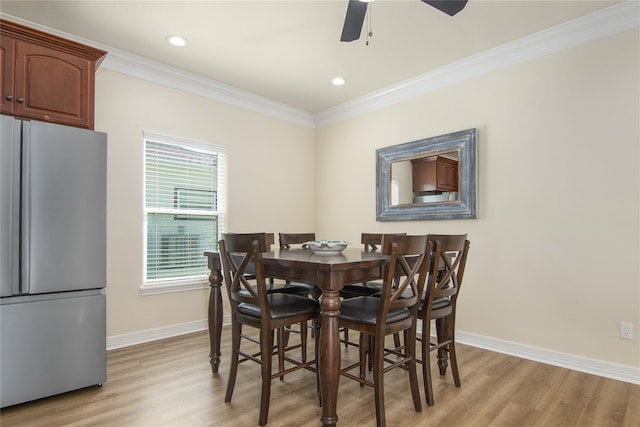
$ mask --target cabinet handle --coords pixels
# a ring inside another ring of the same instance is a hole
[[[22,97],[18,97],[17,100],[17,102],[22,103],[24,100],[24,98]]]
[[[13,96],[11,95],[6,95],[5,99],[9,101],[13,100]]]

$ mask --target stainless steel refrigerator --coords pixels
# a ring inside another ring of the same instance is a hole
[[[0,125],[0,391],[1,408],[65,392],[103,383],[106,379],[106,185],[107,135],[99,132],[35,121],[22,121],[2,115]]]

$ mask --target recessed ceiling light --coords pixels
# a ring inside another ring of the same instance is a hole
[[[174,35],[170,35],[166,37],[167,41],[174,46],[181,47],[185,46],[188,42],[183,38],[179,36]]]
[[[337,77],[333,79],[332,82],[333,85],[340,86],[344,84],[345,82],[345,80],[341,77]]]

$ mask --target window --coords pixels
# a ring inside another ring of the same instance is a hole
[[[203,252],[217,248],[218,237],[224,230],[224,207],[225,147],[217,145],[165,136],[144,132],[145,156],[145,206],[144,210],[145,230],[145,260],[143,293],[156,293],[198,288],[209,285],[207,279],[209,272]]]

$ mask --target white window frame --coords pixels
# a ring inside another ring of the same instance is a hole
[[[208,278],[209,274],[187,277],[147,280],[147,229],[148,213],[164,213],[163,209],[147,208],[146,203],[146,150],[148,141],[181,146],[193,150],[203,150],[207,152],[213,152],[218,155],[217,178],[217,204],[215,213],[218,218],[218,237],[226,231],[226,208],[227,204],[226,195],[226,180],[227,149],[224,145],[144,131],[143,136],[143,213],[143,270],[142,285],[139,290],[142,295],[150,295],[204,289],[209,287]],[[217,250],[217,242],[212,242],[211,250]]]

